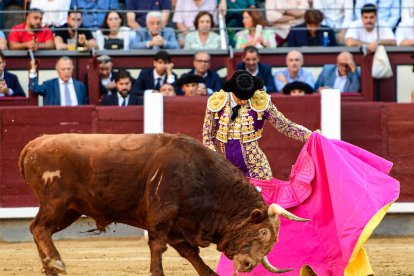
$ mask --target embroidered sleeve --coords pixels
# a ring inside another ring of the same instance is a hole
[[[306,135],[311,133],[311,131],[305,127],[292,122],[288,119],[279,111],[277,109],[274,104],[270,104],[266,111],[268,114],[267,120],[279,131],[289,137],[299,141],[306,142]]]
[[[206,115],[205,113],[203,128],[202,133],[203,144],[209,148],[214,151],[217,151],[215,140],[217,132],[217,127],[218,123],[217,122],[214,118],[214,112],[210,111],[207,107],[206,111]]]

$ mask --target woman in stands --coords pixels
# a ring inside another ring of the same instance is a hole
[[[212,14],[206,11],[202,11],[198,13],[194,21],[194,25],[197,30],[188,33],[185,39],[185,44],[184,49],[195,49],[199,50],[204,49],[220,49],[221,43],[220,36],[216,33],[212,31],[214,24],[213,18]]]
[[[276,48],[277,44],[276,43],[275,34],[273,30],[265,28],[267,24],[266,20],[262,16],[261,12],[256,10],[248,10],[243,12],[242,16],[243,20],[244,29],[236,33],[235,37],[236,41],[236,48],[240,48],[243,49],[248,46],[254,46],[257,48]]]
[[[126,50],[130,49],[130,43],[134,40],[135,36],[135,32],[128,27],[124,26],[123,17],[119,12],[115,11],[109,11],[106,15],[103,23],[100,28],[96,33],[96,40],[100,51],[101,50]]]

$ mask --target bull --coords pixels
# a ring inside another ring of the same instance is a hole
[[[280,223],[278,214],[294,220],[304,221],[275,204],[268,207],[259,193],[242,173],[222,156],[210,150],[194,139],[182,135],[162,134],[132,134],[124,135],[102,134],[60,134],[42,136],[28,143],[21,153],[19,164],[21,173],[36,195],[40,204],[39,211],[31,223],[30,228],[46,275],[57,275],[67,270],[52,240],[53,234],[66,228],[83,215],[93,218],[99,231],[104,231],[111,222],[122,223],[148,230],[148,242],[151,254],[150,271],[152,275],[163,275],[162,254],[167,248],[167,244],[176,249],[181,256],[189,261],[200,275],[216,275],[214,271],[206,265],[199,255],[199,247],[207,247],[212,243],[217,245],[217,249],[233,260],[237,272],[249,272],[260,263],[273,272],[287,272],[271,265],[266,256],[276,242]]]

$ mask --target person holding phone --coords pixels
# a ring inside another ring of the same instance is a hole
[[[16,75],[9,72],[5,70],[6,62],[5,57],[2,51],[0,49],[0,99],[1,97],[10,96],[21,96],[25,97],[26,96],[22,88]]]
[[[344,51],[337,56],[337,60],[336,64],[330,64],[324,65],[322,70],[315,85],[316,88],[319,92],[323,89],[328,88],[333,88],[338,89],[342,92],[360,92],[360,76],[353,58],[353,56],[350,52]]]

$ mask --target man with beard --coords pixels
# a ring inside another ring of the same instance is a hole
[[[125,69],[120,69],[117,74],[115,78],[115,82],[116,88],[118,93],[113,93],[110,95],[105,95],[102,100],[102,105],[122,106],[141,105],[143,104],[143,100],[138,96],[130,93],[132,85],[132,79],[128,71],[124,70]]]
[[[54,49],[53,33],[50,29],[46,27],[42,27],[42,20],[43,12],[38,9],[29,9],[25,22],[14,26],[10,32],[8,39],[9,45],[10,50],[25,50],[29,49],[35,51],[42,49]]]
[[[77,39],[76,48],[80,48],[89,49],[98,47],[96,41],[93,37],[91,31],[85,29],[82,24],[82,15],[81,11],[77,10],[72,10],[68,12],[67,23],[66,23],[59,27],[54,31],[55,36],[54,41],[57,50],[68,50],[68,39]]]
[[[248,46],[244,48],[242,55],[242,63],[237,64],[237,70],[245,70],[251,74],[251,75],[259,77],[263,80],[265,85],[264,88],[267,93],[276,92],[275,81],[272,75],[271,68],[269,65],[260,62],[260,56],[259,52],[257,48],[253,46]]]
[[[361,19],[352,22],[349,27],[346,34],[345,39],[346,46],[350,47],[355,46],[361,46],[365,47],[370,52],[375,52],[378,45],[391,46],[396,46],[396,40],[391,28],[386,25],[386,23],[379,21],[377,24],[377,7],[372,4],[365,4],[361,10]]]

